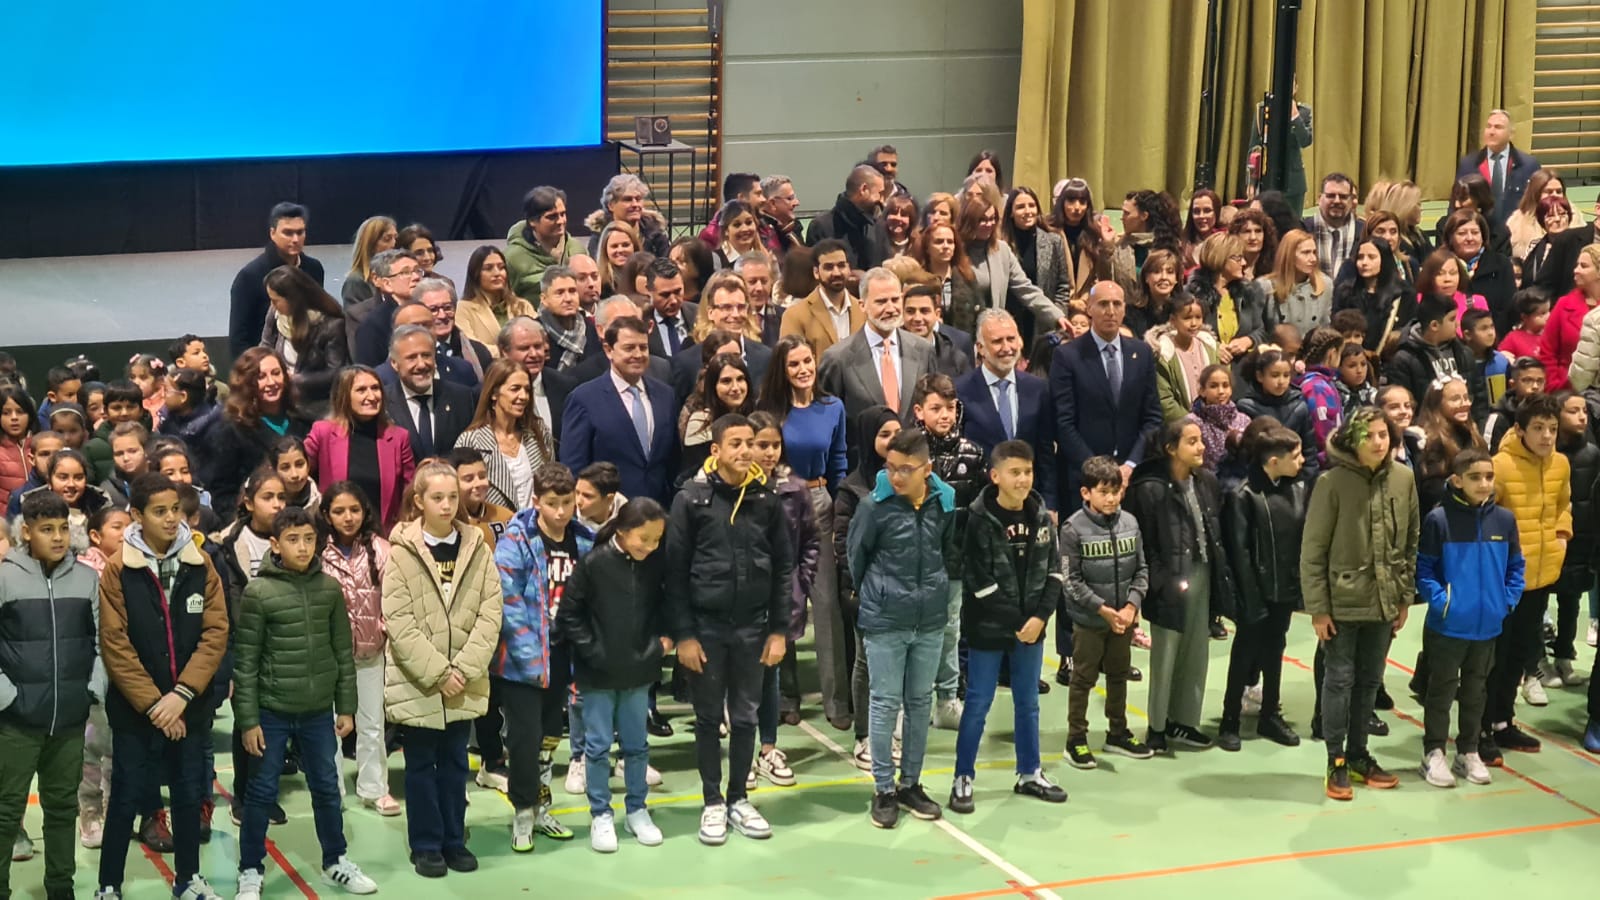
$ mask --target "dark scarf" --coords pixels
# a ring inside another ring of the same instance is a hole
[[[1014,230],[1013,237],[1018,259],[1025,274],[1030,282],[1038,284],[1037,235],[1037,228]]]

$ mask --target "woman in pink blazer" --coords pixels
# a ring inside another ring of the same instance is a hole
[[[415,465],[407,432],[388,418],[381,382],[373,368],[356,364],[343,368],[334,392],[328,418],[316,422],[305,440],[305,453],[320,490],[326,492],[332,484],[346,479],[355,482],[378,510],[385,534],[400,518],[402,492],[414,475]]]

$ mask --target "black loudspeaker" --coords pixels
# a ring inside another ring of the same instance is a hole
[[[636,116],[635,120],[636,142],[645,146],[663,146],[671,143],[672,139],[670,119],[666,116]]]

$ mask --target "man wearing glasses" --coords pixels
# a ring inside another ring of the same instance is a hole
[[[696,322],[694,333],[700,339],[714,330],[723,330],[741,335],[741,355],[747,366],[752,391],[762,384],[771,359],[771,350],[760,341],[759,333],[750,315],[749,287],[741,276],[729,270],[722,270],[711,276],[704,295],[709,298],[703,306],[708,308],[701,320]],[[703,345],[697,342],[671,357],[672,381],[678,403],[682,404],[693,391],[695,382],[706,362]]]
[[[419,262],[410,251],[393,249],[377,253],[371,261],[371,280],[376,290],[374,297],[350,307],[347,313],[350,325],[346,329],[353,327],[352,357],[356,363],[377,368],[387,358],[390,338],[394,329],[393,318],[399,307],[412,299],[422,272]]]
[[[456,292],[450,281],[436,276],[422,279],[414,289],[414,299],[427,308],[431,315],[430,330],[437,344],[437,357],[459,360],[475,375],[473,388],[482,383],[483,372],[494,360],[485,345],[463,335],[456,324]]]
[[[1333,279],[1338,268],[1348,256],[1363,234],[1363,223],[1354,214],[1356,203],[1355,185],[1349,177],[1340,173],[1332,173],[1324,177],[1318,201],[1318,212],[1302,221],[1304,229],[1315,237],[1319,258],[1319,266],[1328,278]]]

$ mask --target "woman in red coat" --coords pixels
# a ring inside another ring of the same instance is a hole
[[[1574,289],[1558,299],[1553,307],[1545,328],[1540,337],[1539,357],[1546,370],[1548,391],[1553,392],[1569,385],[1569,369],[1579,344],[1582,323],[1586,315],[1600,304],[1600,245],[1589,245],[1580,251],[1574,273]]]
[[[356,365],[341,370],[328,417],[315,423],[305,441],[305,453],[320,490],[326,493],[334,483],[348,479],[359,486],[378,510],[383,532],[387,532],[400,517],[402,492],[413,476],[415,467],[407,431],[391,422],[386,412],[383,389],[377,374],[371,367]]]

